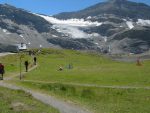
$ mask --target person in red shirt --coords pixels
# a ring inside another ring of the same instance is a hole
[[[2,76],[2,81],[3,79],[3,74],[5,73],[4,66],[1,62],[0,65],[0,73]]]

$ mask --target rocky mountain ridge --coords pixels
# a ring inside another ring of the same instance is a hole
[[[135,54],[139,53],[143,53],[149,50],[150,46],[150,12],[150,6],[142,3],[137,3],[125,0],[108,0],[107,2],[103,2],[90,7],[80,11],[66,13],[62,13],[52,16],[48,16],[39,14],[35,14],[22,9],[16,8],[7,4],[0,4],[0,45],[13,45],[19,43],[26,43],[30,48],[49,47],[65,48],[69,49],[86,50],[94,50],[105,53],[116,54],[135,53]],[[1,48],[5,46],[0,46]],[[1,50],[5,49],[0,49]]]

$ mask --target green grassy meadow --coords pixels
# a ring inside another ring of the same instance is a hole
[[[149,107],[150,103],[150,90],[138,89],[122,89],[104,88],[90,87],[82,86],[66,85],[58,83],[42,83],[24,82],[17,82],[18,85],[26,86],[25,87],[34,89],[34,90],[43,92],[64,100],[69,100],[83,107],[88,109],[94,113],[149,113],[150,111]]]
[[[0,61],[3,65],[4,63],[6,73],[5,74],[6,78],[7,76],[11,76],[15,74],[19,73],[20,69],[20,56],[21,58],[21,69],[23,73],[25,70],[24,65],[24,61],[27,60],[31,63],[29,65],[31,68],[32,62],[31,64],[32,60],[31,57],[28,56],[27,53],[21,53],[19,54],[14,54],[1,57],[0,56]]]
[[[150,90],[146,89],[125,89],[105,88],[95,87],[98,86],[117,86],[140,87],[150,87],[150,61],[143,61],[141,66],[137,66],[135,61],[131,63],[125,62],[114,61],[101,55],[93,53],[82,52],[70,50],[63,50],[45,49],[40,52],[42,53],[37,54],[38,67],[32,71],[26,74],[23,79],[24,81],[18,81],[19,79],[18,77],[13,80],[13,83],[36,90],[44,92],[57,97],[63,99],[67,101],[69,100],[80,105],[85,107],[85,108],[89,109],[95,113],[150,113],[149,104],[150,106]],[[14,73],[19,72],[19,60],[13,59],[8,56],[7,58],[2,61],[6,63],[8,74],[5,75],[10,77],[10,73]],[[21,61],[28,59],[32,63],[32,58],[25,54]],[[63,67],[63,71],[58,71],[60,65]],[[68,69],[69,64],[73,65],[73,69]],[[10,61],[15,66],[13,66],[5,61]],[[87,85],[96,85],[94,86],[85,86]],[[17,58],[17,55],[13,56]],[[79,83],[81,85],[75,85]],[[22,66],[23,69],[23,63]]]
[[[45,105],[38,101],[34,99],[33,98],[31,95],[20,90],[12,90],[1,87],[0,88],[0,113],[59,113],[58,111],[53,108],[52,108],[47,105]]]
[[[50,52],[45,50],[42,55],[37,56],[39,65],[38,68],[31,72],[27,74],[25,79],[28,80],[35,80],[51,82],[70,83],[92,84],[103,85],[112,85],[133,86],[150,86],[150,61],[146,61],[142,63],[144,65],[140,66],[136,66],[136,62],[134,63],[129,63],[113,61],[107,58],[104,58],[103,56],[92,53],[82,53],[77,51],[73,51],[67,50],[66,51],[62,50],[51,50]],[[73,69],[67,69],[67,68],[69,64],[73,64]],[[60,65],[61,66],[65,69],[62,71],[58,71]]]

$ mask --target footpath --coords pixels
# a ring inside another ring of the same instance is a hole
[[[40,92],[33,91],[33,90],[22,87],[16,85],[10,84],[12,83],[7,83],[7,81],[9,81],[16,77],[18,77],[19,79],[20,74],[18,74],[8,77],[4,78],[4,80],[2,81],[0,81],[0,86],[15,90],[22,90],[26,92],[31,94],[34,98],[44,103],[45,104],[47,104],[59,110],[60,113],[91,113],[91,112],[85,109],[80,107],[81,106],[75,105],[73,103],[69,103],[62,100],[60,100],[56,98],[46,94],[44,94]],[[29,72],[37,67],[38,66],[35,66],[31,68],[30,67]],[[23,72],[22,75],[23,75],[27,72]]]

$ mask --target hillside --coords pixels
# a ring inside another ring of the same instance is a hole
[[[95,5],[79,11],[73,12],[61,13],[53,16],[60,19],[78,18],[87,18],[89,16],[93,16],[91,17],[95,16],[107,14],[114,15],[121,18],[125,18],[140,19],[138,18],[142,19],[146,19],[150,18],[150,13],[149,15],[150,7],[150,6],[146,5],[147,4],[133,2],[126,0],[107,0],[106,2],[100,3],[99,3]]]
[[[8,51],[9,46],[11,47],[19,43],[23,43],[27,44],[28,48],[50,48],[48,47],[56,48],[60,48],[80,50],[92,50],[97,51],[102,53],[117,54],[140,54],[149,51],[150,46],[149,42],[150,14],[149,15],[150,10],[150,6],[146,5],[147,4],[133,2],[126,0],[108,0],[108,1],[100,3],[79,11],[66,13],[61,13],[56,15],[50,16],[40,14],[36,14],[22,9],[16,8],[7,4],[1,4],[0,7],[0,33],[1,47],[0,51]]]
[[[147,5],[142,3],[137,3],[126,0],[109,0],[109,1],[101,3],[95,5],[79,11],[74,12],[62,13],[53,16],[59,19],[68,19],[75,18],[89,20],[95,22],[95,21],[103,23],[99,26],[83,29],[84,32],[89,33],[96,33],[100,36],[93,38],[93,39],[96,44],[101,48],[107,51],[107,52],[114,53],[142,53],[149,50],[150,45],[149,44],[149,33],[150,19],[149,21],[150,16],[149,11],[150,13],[150,6]],[[103,36],[104,39],[107,38],[107,44],[101,41]]]
[[[136,59],[132,62],[122,62],[114,61],[99,54],[94,53],[82,52],[70,50],[43,49],[42,49],[40,54],[38,51],[37,55],[38,67],[30,72],[23,75],[21,82],[18,76],[9,80],[4,82],[10,82],[12,85],[16,85],[20,87],[24,87],[31,90],[40,92],[56,97],[56,98],[64,100],[70,104],[75,103],[73,104],[78,105],[86,108],[94,113],[98,113],[101,111],[107,113],[117,113],[115,112],[122,113],[129,112],[127,113],[140,112],[149,113],[150,110],[149,107],[150,80],[149,74],[150,66],[150,61],[140,61],[141,65],[137,65]],[[18,55],[9,55],[11,56],[2,57],[1,60],[6,67],[7,71],[4,77],[4,81],[8,77],[14,76],[14,74],[19,73],[19,65],[20,61]],[[29,56],[22,52],[22,61],[28,60],[31,67],[33,62],[33,57]],[[22,74],[25,71],[23,61],[22,63]],[[133,55],[129,56],[125,56],[129,59],[132,59]],[[60,65],[64,69],[60,72],[59,70]],[[37,50],[33,50],[36,52]]]

